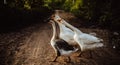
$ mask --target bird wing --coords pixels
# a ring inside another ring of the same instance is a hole
[[[85,43],[88,44],[100,42],[99,38],[96,37],[88,34],[83,34],[81,35],[80,36],[81,40]]]

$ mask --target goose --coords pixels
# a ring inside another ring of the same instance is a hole
[[[74,40],[80,45],[81,49],[81,51],[88,50],[86,49],[91,49],[99,47],[102,47],[103,45],[103,39],[96,37],[90,34],[84,33],[82,32],[78,29],[65,21],[66,20],[61,19],[61,21],[58,21],[61,23],[67,26],[72,30],[73,30],[75,34],[74,35]]]
[[[71,45],[76,45],[76,44],[73,38],[74,34],[74,32],[70,29],[64,25],[59,22],[57,22],[58,25],[60,29],[60,32],[59,37],[67,42]],[[56,20],[54,21],[59,21],[61,19],[57,14],[53,14],[51,17],[51,19]]]
[[[59,38],[58,39],[56,33],[56,29],[55,22],[51,20],[50,21],[49,23],[51,23],[53,28],[53,35],[50,42],[52,47],[53,47],[54,50],[56,54],[56,56],[53,60],[53,62],[56,62],[56,60],[59,56],[64,55],[68,57],[69,61],[71,61],[70,56],[70,54],[75,52],[79,49],[72,47],[74,46],[70,45],[65,41]]]
[[[76,42],[77,42],[81,49],[81,51],[83,51],[96,48],[104,46],[103,45],[102,41],[103,43],[103,41],[104,40],[97,37],[95,37],[95,36],[90,34],[84,33],[70,24],[68,24],[65,20],[60,18],[60,16],[58,19],[58,16],[55,20],[55,16],[53,20],[62,24],[62,25],[66,25],[68,27],[73,31],[74,31],[74,36],[73,37]],[[80,55],[82,54],[81,52]]]

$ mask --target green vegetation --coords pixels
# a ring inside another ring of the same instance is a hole
[[[76,16],[87,21],[87,22],[94,23],[95,23],[95,25],[107,26],[111,26],[111,25],[116,27],[119,26],[120,26],[120,22],[119,24],[120,18],[119,13],[120,11],[119,2],[112,0],[21,0],[23,1],[19,0],[11,0],[9,1],[7,0],[7,4],[2,5],[1,3],[1,5],[3,6],[6,5],[9,7],[14,8],[12,7],[19,9],[33,10],[37,10],[41,12],[45,11],[47,9],[52,10],[59,9],[74,13]],[[1,2],[2,3],[2,1],[0,1]]]

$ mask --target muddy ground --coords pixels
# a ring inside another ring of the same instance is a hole
[[[78,51],[70,56],[72,60],[70,61],[72,62],[68,63],[67,64],[68,58],[64,56],[59,57],[57,60],[57,62],[49,62],[55,57],[55,53],[53,49],[50,45],[49,43],[52,36],[52,28],[50,24],[44,23],[39,23],[31,25],[19,30],[15,31],[13,31],[5,33],[0,33],[0,65],[120,65],[120,59],[119,50],[112,47],[116,44],[111,43],[113,42],[111,41],[115,41],[110,37],[114,36],[110,33],[113,33],[109,30],[105,29],[94,28],[96,29],[90,28],[84,28],[79,26],[81,25],[76,23],[78,22],[69,22],[72,24],[77,27],[82,31],[86,33],[90,33],[92,32],[96,33],[98,37],[102,38],[104,41],[104,43],[105,47],[95,49],[91,51],[92,55],[92,59],[90,56],[90,51],[87,51],[83,53],[81,57],[77,57],[77,56],[79,53]],[[68,20],[72,18],[72,15],[70,18],[68,17],[64,18],[67,19],[68,19]],[[65,16],[64,14],[63,17]],[[118,37],[117,35],[116,37]]]

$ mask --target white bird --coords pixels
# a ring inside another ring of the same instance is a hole
[[[85,33],[81,32],[81,31],[70,24],[69,24],[65,21],[64,20],[60,22],[64,24],[74,31],[75,35],[74,33],[74,39],[81,47],[81,51],[87,50],[88,49],[92,49],[98,47],[102,47],[103,45],[102,41],[103,43],[103,39],[101,39],[92,35]]]
[[[104,44],[100,42],[103,42],[103,40],[99,38],[89,34],[84,33],[75,27],[68,23],[64,20],[61,18],[58,19],[53,21],[55,21],[58,22],[68,27],[74,32],[74,37],[73,35],[74,40],[78,43],[81,49],[81,51],[83,51],[96,48],[104,46],[102,45]],[[57,15],[57,14],[56,13],[56,15]]]
[[[67,42],[63,40],[58,38],[57,40],[56,29],[55,22],[51,20],[50,21],[51,25],[52,23],[53,31],[53,35],[50,42],[51,44],[51,45],[55,51],[55,53],[58,55],[54,58],[53,62],[55,62],[58,57],[62,55],[64,55],[68,56],[69,62],[71,60],[69,56],[70,54],[75,52],[79,49],[73,47],[73,46],[68,44]]]
[[[59,26],[60,30],[60,32],[59,37],[67,42],[71,45],[75,45],[76,44],[73,38],[74,34],[74,32],[70,29],[68,28],[64,25],[59,22],[57,22]],[[53,14],[51,17],[52,20],[56,21],[60,21],[62,19],[57,15],[59,14]]]

